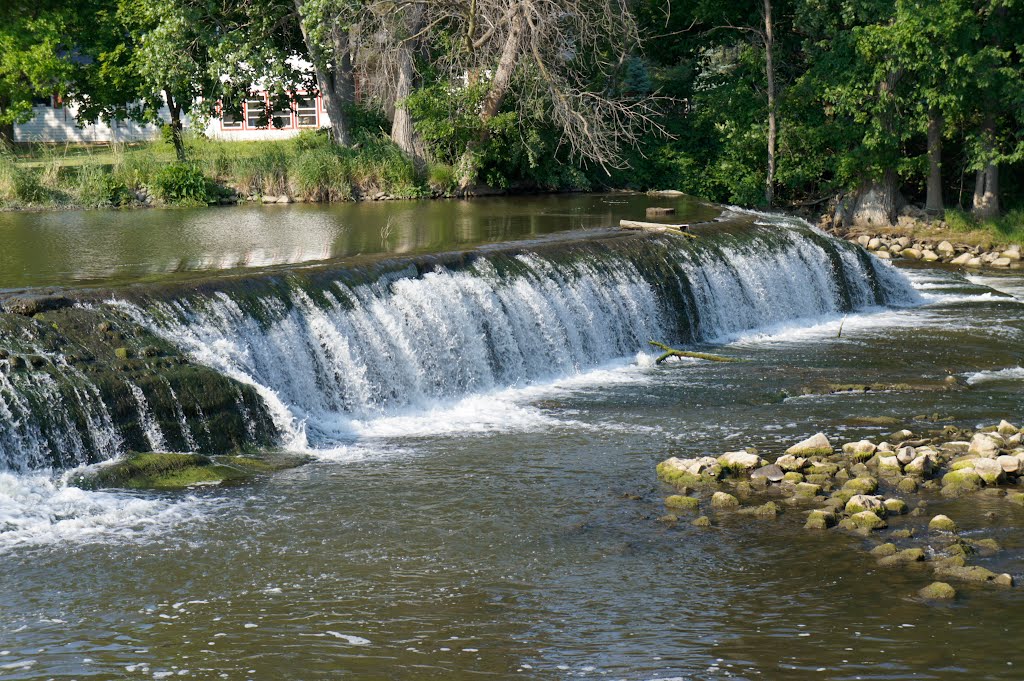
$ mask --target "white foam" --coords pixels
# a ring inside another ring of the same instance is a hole
[[[328,630],[326,634],[330,635],[336,638],[343,640],[352,645],[363,646],[372,644],[370,640],[361,637]]]
[[[16,547],[73,542],[89,542],[119,540],[144,536],[149,532],[169,528],[200,513],[202,502],[190,495],[171,498],[165,498],[110,491],[88,491],[67,485],[68,473],[58,477],[48,471],[20,474],[0,471],[0,552]]]
[[[1024,380],[1024,367],[1018,366],[996,370],[982,371],[971,374],[967,376],[966,381],[969,385],[973,385],[984,382]]]

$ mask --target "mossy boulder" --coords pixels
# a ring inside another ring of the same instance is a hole
[[[306,457],[286,454],[270,455],[263,457],[239,456],[220,456],[210,457],[194,454],[149,452],[132,454],[108,464],[102,465],[72,482],[77,486],[88,489],[109,488],[148,489],[178,489],[200,484],[217,484],[229,481],[237,482],[259,475],[299,466],[309,461]]]
[[[726,509],[734,509],[739,507],[740,503],[736,497],[728,493],[719,491],[714,493],[711,499],[711,504],[713,508]]]
[[[843,453],[856,461],[865,461],[869,459],[875,454],[877,447],[875,444],[867,440],[860,440],[862,441],[843,444]]]
[[[713,527],[711,519],[707,516],[700,516],[692,521],[692,525],[696,527],[704,528]]]
[[[956,598],[957,594],[956,589],[946,582],[936,581],[918,591],[918,595],[922,598],[930,600],[952,600]]]
[[[699,500],[694,497],[683,495],[671,495],[665,499],[664,504],[667,508],[675,511],[692,512],[696,512],[699,507]]]
[[[955,533],[957,531],[957,527],[955,523],[952,519],[945,515],[940,514],[933,517],[929,522],[929,530],[935,531]]]
[[[795,496],[800,499],[811,499],[820,495],[822,490],[821,486],[816,484],[805,482],[801,482],[796,485],[795,492]]]
[[[995,582],[1001,576],[981,566],[936,566],[934,571],[935,577],[956,579],[961,581],[978,582],[982,583],[987,582]],[[1012,577],[1009,582],[1008,586],[1012,586]],[[1005,578],[999,581],[1005,583]]]
[[[870,511],[881,517],[886,516],[886,510],[882,498],[878,496],[866,495],[855,495],[847,501],[844,511],[851,516],[864,511]]]
[[[890,542],[882,544],[871,549],[870,554],[877,558],[882,558],[894,555],[899,551],[896,545]]]
[[[1017,505],[1024,506],[1024,493],[1012,493],[1005,496],[1008,501]]]
[[[918,492],[918,483],[913,478],[907,477],[900,480],[897,487],[900,491],[908,494],[912,494]]]
[[[878,562],[879,566],[887,567],[924,561],[926,556],[924,550],[920,548],[909,548],[881,558]]]
[[[848,491],[855,495],[870,495],[875,493],[878,488],[878,483],[876,479],[869,477],[857,477],[846,482],[843,486],[843,491]]]
[[[915,534],[914,528],[903,528],[895,530],[891,533],[892,538],[897,539],[907,539],[912,538]]]
[[[942,495],[954,497],[977,491],[982,487],[983,481],[980,475],[972,468],[951,471],[942,477]]]
[[[886,521],[878,516],[877,514],[871,511],[864,511],[851,515],[849,519],[857,529],[870,530],[877,530],[884,529],[887,525]]]
[[[809,513],[808,518],[805,524],[805,529],[817,529],[824,530],[836,525],[837,519],[836,514],[825,510],[814,510]]]
[[[905,501],[894,498],[890,498],[883,501],[886,511],[891,515],[900,515],[908,513],[908,507]]]

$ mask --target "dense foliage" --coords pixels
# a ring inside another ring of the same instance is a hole
[[[237,107],[250,83],[263,82],[282,100],[297,88],[318,88],[331,115],[334,147],[309,138],[308,158],[252,161],[254,168],[285,168],[310,197],[348,196],[359,172],[360,153],[338,148],[372,148],[381,168],[395,169],[379,185],[464,190],[482,183],[503,189],[674,188],[729,203],[837,210],[848,218],[892,219],[905,200],[936,210],[957,207],[989,219],[1024,204],[1024,10],[1023,0],[686,0],[439,0],[427,4],[405,0],[276,0],[236,3],[202,0],[89,0],[79,3],[15,0],[0,27],[0,136],[10,136],[10,123],[26,119],[34,97],[56,95],[80,104],[83,119],[128,118],[154,121],[160,106],[171,104],[168,139],[183,162],[189,152],[178,123],[185,112],[199,118]],[[6,184],[27,197],[39,193],[32,175],[8,171]],[[176,166],[174,182],[186,182],[186,166]],[[296,67],[295,56],[314,64],[310,71]]]

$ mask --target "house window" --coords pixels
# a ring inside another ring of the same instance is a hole
[[[279,129],[292,128],[292,113],[289,107],[282,110],[275,110],[273,113],[273,123],[274,127]]]
[[[296,110],[298,127],[317,127],[317,105],[316,98],[311,96],[300,96],[296,98]]]
[[[248,128],[257,128],[266,127],[267,123],[265,99],[261,98],[251,98],[246,100],[246,124]]]
[[[237,130],[242,129],[243,125],[242,120],[236,112],[232,111],[225,107],[222,107],[221,116],[221,128],[224,130]]]

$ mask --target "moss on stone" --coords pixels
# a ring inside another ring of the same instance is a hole
[[[899,481],[897,488],[902,492],[909,494],[917,493],[918,485],[917,481],[909,477],[905,477]]]
[[[882,558],[896,554],[899,550],[896,545],[890,542],[882,544],[873,548],[869,553],[877,558]]]
[[[693,512],[697,511],[699,504],[698,498],[682,495],[671,495],[665,499],[664,503],[667,508],[680,511]]]
[[[739,500],[733,495],[723,492],[715,492],[711,499],[711,504],[713,508],[728,509],[738,508],[740,504]]]
[[[997,578],[997,574],[981,566],[936,566],[934,573],[936,577],[958,579],[956,580],[975,582],[992,582]]]
[[[900,529],[894,530],[891,534],[892,537],[896,539],[906,539],[914,537],[915,532],[913,528],[902,528]]]
[[[957,594],[956,590],[949,584],[945,582],[936,581],[918,591],[918,595],[924,599],[933,600],[952,600],[956,598]]]
[[[932,531],[951,532],[955,533],[957,531],[957,527],[955,523],[952,519],[945,515],[940,514],[933,517],[929,522],[928,528]]]
[[[879,566],[887,567],[918,562],[923,562],[925,559],[925,553],[923,549],[919,548],[911,548],[903,550],[882,558],[878,562]]]
[[[700,516],[692,521],[692,526],[704,528],[712,527],[712,522],[708,516]]]
[[[849,519],[857,529],[875,530],[884,529],[887,525],[886,521],[873,512],[869,511],[864,511],[851,515]]]
[[[837,519],[835,514],[831,512],[823,510],[815,510],[808,513],[808,518],[804,526],[807,529],[815,529],[824,530],[836,525]]]
[[[869,495],[874,493],[878,488],[878,482],[874,478],[868,477],[857,477],[846,482],[843,486],[843,490],[851,492],[854,495],[858,494]]]
[[[907,503],[900,499],[891,498],[884,501],[884,505],[888,513],[894,515],[899,515],[906,514],[908,511]]]
[[[118,487],[133,489],[167,489],[180,488],[202,483],[219,483],[229,474],[207,457],[191,454],[161,453],[143,453],[132,455],[97,469],[95,473],[79,481],[79,486],[94,488]]]

